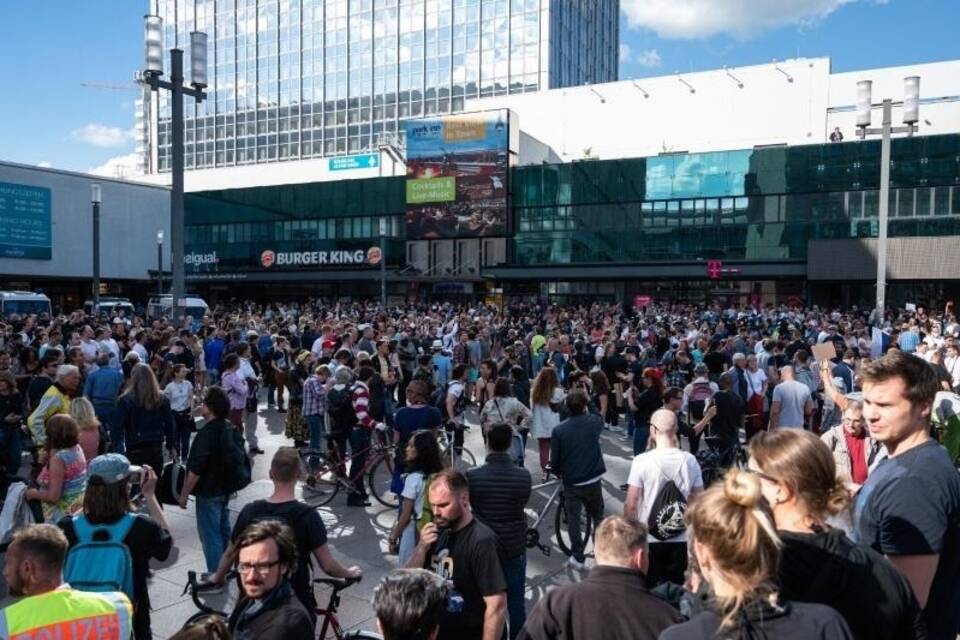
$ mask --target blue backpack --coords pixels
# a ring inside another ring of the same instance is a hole
[[[73,516],[73,525],[78,544],[71,548],[67,557],[64,572],[64,579],[74,588],[81,591],[102,592],[117,592],[122,591],[133,601],[133,564],[129,550],[123,542],[137,517],[129,512],[111,525],[92,524],[82,515]],[[96,541],[93,536],[100,531],[107,532],[108,540]]]

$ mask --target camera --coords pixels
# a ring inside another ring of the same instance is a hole
[[[144,481],[144,476],[145,476],[143,467],[135,465],[131,465],[129,469],[129,480],[131,484],[142,485]]]

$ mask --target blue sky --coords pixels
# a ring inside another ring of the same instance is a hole
[[[0,159],[84,171],[99,167],[133,152],[133,73],[142,63],[142,19],[147,3],[142,0],[0,0],[0,78],[5,92],[0,104]],[[960,42],[955,32],[960,19],[959,0],[621,0],[621,79],[762,63],[775,59],[831,55],[834,72],[960,58]],[[132,88],[128,90],[83,88],[81,81]]]

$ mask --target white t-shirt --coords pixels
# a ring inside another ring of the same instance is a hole
[[[447,396],[453,396],[458,402],[465,391],[465,383],[458,381],[456,381],[449,384],[447,390]],[[441,413],[446,417],[446,405]],[[464,414],[462,411],[453,417],[458,417]]]
[[[169,401],[171,410],[176,411],[184,411],[190,408],[189,397],[193,390],[193,385],[186,379],[181,382],[172,381],[164,388],[163,392]]]
[[[668,480],[673,480],[681,492],[688,497],[694,488],[703,489],[703,483],[701,469],[694,456],[690,453],[677,448],[657,448],[636,456],[633,460],[628,478],[628,484],[642,489],[642,498],[638,506],[637,520],[647,523],[653,504],[662,485]],[[684,533],[668,542],[686,542],[688,534]],[[661,543],[658,539],[648,533],[648,543]]]

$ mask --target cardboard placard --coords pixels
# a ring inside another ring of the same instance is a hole
[[[814,345],[813,344],[812,351],[814,359],[818,362],[831,360],[837,356],[835,345],[832,341],[825,342]]]

